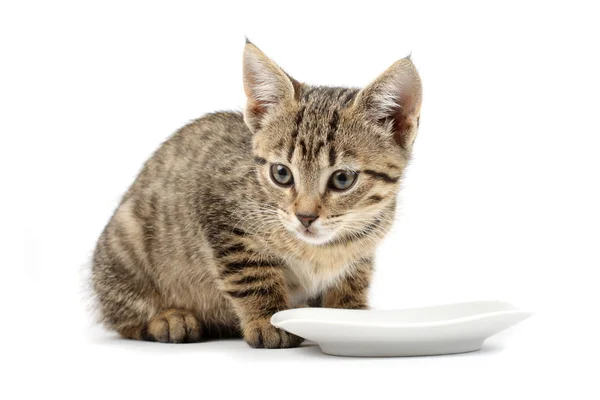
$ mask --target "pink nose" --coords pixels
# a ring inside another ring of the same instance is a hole
[[[302,224],[303,226],[308,228],[318,217],[317,215],[316,215],[296,214],[296,215],[298,219]]]

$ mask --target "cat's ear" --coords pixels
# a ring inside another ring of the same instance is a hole
[[[247,98],[247,102],[244,119],[248,126],[253,132],[260,128],[263,119],[271,109],[294,99],[296,88],[300,85],[288,75],[251,42],[247,41],[245,46],[243,58],[243,78],[244,88]]]
[[[422,90],[420,77],[410,58],[405,58],[396,62],[357,95],[355,105],[367,118],[385,127],[393,136],[395,142],[406,150],[410,150],[417,134],[422,97]]]

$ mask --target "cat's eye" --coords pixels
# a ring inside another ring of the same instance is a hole
[[[273,164],[270,169],[271,179],[277,184],[281,186],[288,187],[293,184],[293,177],[292,173],[288,167],[284,165],[280,164]]]
[[[352,187],[355,182],[357,177],[357,173],[352,171],[344,170],[338,170],[332,174],[329,183],[329,187],[335,190],[339,191],[343,191],[348,189]]]

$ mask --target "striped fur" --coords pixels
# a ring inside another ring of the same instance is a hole
[[[178,343],[221,337],[243,336],[250,346],[272,348],[297,346],[302,339],[270,326],[271,314],[291,307],[314,306],[363,309],[368,307],[368,292],[376,247],[391,227],[395,211],[396,195],[416,132],[420,107],[420,81],[410,60],[400,60],[365,89],[308,86],[293,79],[249,42],[244,53],[244,88],[249,100],[245,113],[224,112],[207,115],[180,129],[152,155],[126,194],[99,239],[94,255],[92,280],[104,324],[127,338]],[[330,189],[330,176],[339,169],[358,174],[355,183],[345,192]],[[294,184],[284,187],[273,182],[269,170],[274,163],[286,165],[294,176]],[[295,214],[315,216],[311,227],[303,227]]]

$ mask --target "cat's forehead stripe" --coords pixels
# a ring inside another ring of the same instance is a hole
[[[292,131],[291,136],[290,147],[288,150],[288,162],[292,163],[291,162],[295,150],[299,129],[302,123],[306,106],[302,106],[296,116],[295,125]]]
[[[315,158],[318,158],[320,151],[325,144],[325,142],[321,140],[321,141],[318,142],[313,154]]]
[[[299,129],[300,125],[302,122],[304,116],[305,108],[307,107],[303,106],[302,106],[299,111],[296,117],[296,129]]]
[[[328,159],[330,166],[334,165],[338,159],[337,150],[334,143],[340,120],[340,111],[350,106],[359,90],[354,88],[318,87],[309,87],[303,90],[301,98],[301,106],[296,115],[295,122],[291,132],[289,146],[287,152],[287,158],[290,164],[297,149],[306,161],[311,161],[318,158],[322,149],[328,147]],[[318,120],[315,116],[328,117],[324,122],[325,128],[317,132]],[[318,138],[319,133],[324,136]]]
[[[334,135],[337,130],[339,122],[339,114],[337,110],[334,110],[333,113],[332,117],[329,123],[329,130],[327,136],[327,142],[332,142],[334,138]]]
[[[334,149],[332,145],[329,150],[329,160],[330,166],[333,166],[335,163],[337,158],[335,149]]]

